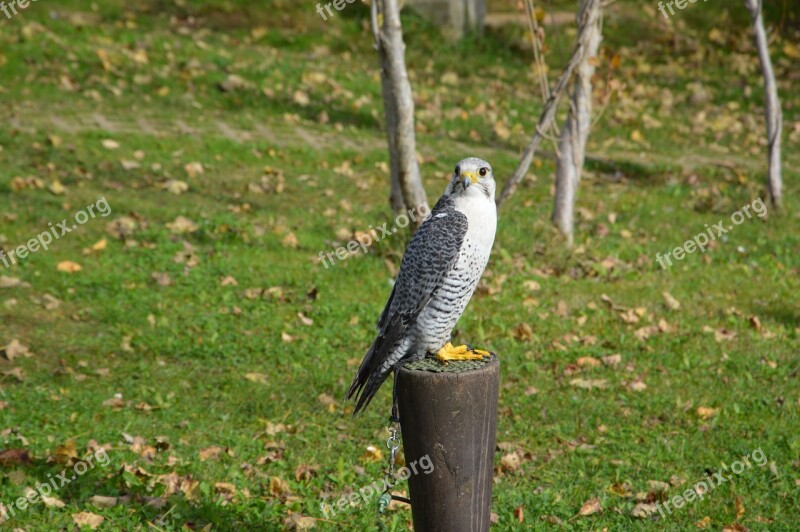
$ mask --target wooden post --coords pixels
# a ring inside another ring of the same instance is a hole
[[[408,481],[415,532],[443,531],[474,532],[489,531],[499,386],[499,361],[495,355],[486,361],[452,362],[446,365],[431,359],[408,364],[401,370],[398,379],[398,403],[406,464],[418,461],[427,455],[434,466],[429,474],[411,475]]]

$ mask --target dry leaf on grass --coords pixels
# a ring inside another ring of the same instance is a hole
[[[598,497],[585,501],[579,511],[579,516],[587,516],[592,515],[601,511],[602,509]]]
[[[717,415],[719,411],[719,408],[714,408],[701,406],[697,408],[696,412],[699,417],[704,420],[707,420]]]
[[[198,454],[201,461],[218,460],[225,451],[225,449],[219,446],[212,446],[200,450]]]
[[[180,180],[170,179],[164,183],[164,189],[168,192],[174,195],[179,195],[189,190],[188,184]]]
[[[196,223],[189,219],[183,216],[179,216],[172,222],[165,225],[172,233],[177,234],[193,233],[199,229],[199,227]]]
[[[29,283],[24,282],[17,278],[2,275],[0,278],[0,288],[26,288],[31,287]]]
[[[268,378],[266,374],[255,372],[249,372],[243,376],[249,381],[261,384],[268,384]]]
[[[316,519],[312,517],[299,515],[301,514],[291,513],[284,521],[284,527],[288,530],[306,530],[315,528],[316,524]]]
[[[508,472],[512,472],[518,469],[521,464],[521,460],[519,454],[516,452],[506,454],[502,457],[500,462],[500,466],[502,470]]]
[[[10,361],[20,357],[24,357],[28,358],[32,356],[32,353],[30,352],[28,347],[22,344],[16,339],[12,339],[8,344],[1,349],[5,357]]]
[[[273,495],[277,496],[281,496],[289,493],[290,489],[288,483],[278,477],[271,477],[269,484],[269,492]]]
[[[61,508],[65,508],[65,503],[61,500],[56,497],[52,497],[41,495],[41,499],[46,507]]]
[[[72,518],[76,525],[81,526],[87,526],[92,530],[96,529],[104,522],[105,518],[102,516],[88,512],[81,512],[74,514],[72,514]]]
[[[10,370],[0,372],[0,376],[1,375],[9,377],[12,377],[16,379],[20,382],[24,382],[25,378],[24,371],[22,368],[17,367]]]
[[[6,467],[31,463],[30,453],[25,449],[8,449],[6,450],[0,451],[0,466]]]
[[[652,503],[646,503],[642,502],[635,505],[635,506],[631,512],[631,516],[644,519],[651,515],[653,513],[657,511],[656,505]]]
[[[58,271],[68,273],[75,273],[81,271],[82,267],[78,263],[71,261],[63,261],[58,263],[57,268]]]
[[[586,379],[578,378],[570,381],[570,385],[580,388],[587,389],[591,389],[598,388],[603,389],[608,387],[608,382],[604,379]]]

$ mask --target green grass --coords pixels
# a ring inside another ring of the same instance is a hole
[[[64,508],[36,504],[5,525],[32,530],[72,527],[72,515],[85,510],[106,517],[101,529],[282,529],[289,514],[322,518],[321,505],[381,478],[385,462],[365,459],[367,446],[383,447],[390,396],[387,385],[365,415],[353,420],[342,397],[368,344],[408,237],[403,231],[371,251],[324,269],[317,256],[344,243],[343,235],[394,220],[388,208],[380,86],[364,8],[356,4],[325,24],[309,5],[273,1],[266,10],[244,2],[150,2],[129,8],[125,2],[34,4],[12,20],[0,19],[0,118],[9,126],[0,130],[0,243],[6,252],[105,196],[113,213],[97,217],[1,274],[20,279],[29,287],[0,288],[0,346],[18,338],[34,355],[0,362],[0,449],[27,449],[31,463],[2,465],[0,500],[6,505],[63,468],[57,448],[73,440],[81,457],[99,444],[109,446],[110,466],[96,468],[56,493]],[[502,357],[502,381],[493,504],[498,530],[553,528],[556,521],[573,530],[684,530],[708,516],[714,530],[737,521],[751,530],[789,530],[800,518],[800,388],[798,384],[800,238],[798,234],[798,105],[796,62],[798,35],[785,28],[772,45],[785,109],[785,212],[746,221],[705,254],[694,253],[665,272],[654,260],[765,193],[761,82],[743,11],[697,4],[668,26],[651,9],[620,1],[606,19],[605,48],[598,74],[599,116],[590,141],[590,160],[580,190],[576,245],[570,252],[549,223],[554,165],[550,145],[501,215],[497,244],[481,288],[455,331],[456,338],[489,347]],[[404,20],[417,107],[418,141],[429,199],[437,198],[455,161],[473,153],[491,160],[501,184],[511,172],[542,105],[521,30],[506,28],[456,44],[443,40],[420,18],[409,12]],[[632,517],[637,502],[651,498],[649,481],[671,482],[667,497],[760,447],[772,465],[750,469],[664,520]],[[318,529],[369,529],[377,525],[371,506],[316,522]],[[549,28],[551,80],[569,55],[570,38],[563,28]],[[250,186],[275,171],[285,175],[282,193],[256,194]],[[15,176],[64,184],[63,196],[36,187],[17,190]],[[577,359],[616,354],[622,363],[578,370]],[[137,223],[127,240],[112,236],[108,225],[124,216]],[[405,530],[411,513],[400,508],[383,521],[392,530]],[[197,231],[179,236],[166,227],[181,215],[196,223]],[[189,191],[176,197],[161,187],[169,178],[187,182]],[[577,515],[584,501],[599,497],[603,512],[584,517]],[[89,501],[95,494],[122,498],[114,508],[98,509]],[[515,471],[500,470],[500,458],[515,451],[523,458]],[[569,384],[576,379],[603,379],[608,387],[588,390]],[[225,93],[218,87],[233,73],[248,83]],[[635,333],[664,320],[668,327],[644,340]],[[237,141],[226,136],[216,120],[252,137]],[[56,270],[61,261],[76,261],[83,269],[70,275]],[[638,323],[625,323],[620,309],[638,309]],[[693,100],[691,83],[702,83],[709,97]],[[680,310],[669,310],[663,291],[680,301]],[[717,408],[716,415],[703,420],[698,407]],[[205,172],[188,174],[185,165],[200,162]],[[169,286],[158,285],[152,274],[169,274]],[[446,72],[457,74],[455,85],[441,83]],[[83,253],[105,237],[105,250]],[[708,40],[712,28],[721,32],[722,43]],[[45,309],[45,293],[62,303]],[[121,144],[115,151],[102,146],[106,138]],[[22,368],[24,381],[3,372]],[[511,132],[498,137],[498,121]],[[177,119],[194,130],[182,134]],[[213,445],[223,450],[204,460]],[[140,163],[126,171],[121,160]]]

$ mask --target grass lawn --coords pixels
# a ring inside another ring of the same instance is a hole
[[[71,231],[8,268],[0,268],[0,434],[0,500],[7,508],[28,491],[92,455],[95,466],[27,509],[16,508],[4,527],[35,531],[97,526],[101,530],[276,530],[314,525],[319,529],[376,529],[378,516],[372,504],[324,517],[320,506],[381,478],[386,464],[370,447],[384,448],[390,393],[387,384],[365,414],[353,420],[343,396],[372,337],[409,235],[405,230],[327,269],[318,260],[359,233],[395,220],[388,206],[387,160],[379,79],[364,7],[356,3],[325,23],[310,3],[170,0],[76,2],[36,2],[12,19],[0,18],[0,244],[6,253],[65,221]],[[597,75],[598,111],[579,197],[576,246],[569,251],[550,223],[554,166],[551,142],[501,213],[495,250],[478,292],[454,333],[456,338],[500,353],[502,377],[493,505],[497,529],[644,530],[723,529],[792,530],[800,520],[800,199],[800,74],[800,35],[785,28],[771,45],[784,105],[785,205],[783,212],[743,219],[704,253],[695,252],[663,270],[656,259],[744,207],[765,198],[762,86],[744,9],[697,3],[666,22],[653,6],[620,0],[606,17],[604,48]],[[455,44],[442,40],[420,17],[405,12],[407,59],[417,104],[418,146],[430,202],[439,197],[456,161],[473,154],[491,161],[501,184],[512,171],[542,106],[523,28],[507,27]],[[677,496],[718,470],[729,479],[700,500],[647,517],[641,509]],[[575,30],[548,27],[547,61],[555,78],[569,53]],[[407,530],[412,514],[401,505],[382,519],[389,530]],[[723,468],[751,456],[740,475]],[[544,7],[569,11],[574,2],[554,2]]]

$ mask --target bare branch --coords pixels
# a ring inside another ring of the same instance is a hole
[[[543,133],[551,127],[554,121],[558,105],[575,71],[582,61],[588,48],[588,38],[586,28],[596,23],[591,17],[596,17],[599,11],[596,6],[602,0],[587,0],[586,5],[579,22],[578,42],[569,61],[545,105],[536,127],[536,131],[527,146],[515,171],[506,183],[497,201],[498,208],[514,191],[519,182],[523,179],[527,172],[533,159],[536,150],[544,137]]]

